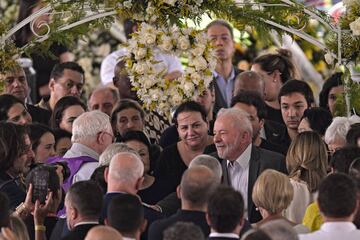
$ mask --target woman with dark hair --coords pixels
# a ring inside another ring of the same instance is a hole
[[[54,130],[55,144],[54,148],[55,152],[55,156],[62,156],[71,148],[72,144],[71,140],[72,134],[62,129],[58,129],[60,128]]]
[[[319,106],[323,108],[325,108],[329,110],[334,117],[335,115],[335,108],[334,110],[336,99],[337,99],[337,95],[340,94],[344,93],[344,87],[342,81],[342,73],[334,73],[329,79],[324,82],[322,89],[319,95]]]
[[[175,191],[177,187],[180,183],[182,174],[188,167],[191,161],[197,156],[204,153],[205,149],[210,145],[214,146],[213,143],[213,137],[208,134],[208,124],[204,108],[199,104],[193,101],[189,101],[183,103],[177,108],[173,118],[179,134],[180,141],[164,149],[160,155],[155,172],[155,177],[160,183],[163,189],[162,193],[163,197]]]
[[[8,122],[12,122],[16,124],[23,125],[24,125],[28,124],[32,122],[32,119],[25,106],[22,101],[21,101],[12,95],[8,94],[3,94],[5,95],[0,95],[0,121],[4,120]]]
[[[311,131],[317,132],[321,137],[324,137],[326,130],[330,125],[332,122],[332,116],[330,112],[326,109],[321,107],[312,107],[314,108],[309,108],[305,110],[300,122],[298,129],[298,132]]]
[[[48,87],[48,83],[50,78],[50,73],[53,67],[56,63],[63,62],[72,61],[74,57],[70,52],[68,52],[67,48],[59,44],[51,44],[49,51],[55,56],[59,58],[57,59],[50,57],[41,56],[35,53],[30,56],[33,62],[33,66],[36,71],[36,82],[38,91],[37,96],[46,96],[50,94]],[[15,33],[15,42],[17,47],[22,47],[32,40],[35,37],[34,32],[41,35],[44,30],[47,30],[45,25],[50,22],[50,13],[46,13],[34,19],[33,23],[27,24]],[[28,17],[32,14],[38,11],[45,6],[42,0],[20,0],[19,5],[19,13],[17,23],[19,23]],[[32,32],[30,24],[34,27]]]
[[[86,106],[79,98],[72,96],[66,96],[62,98],[55,104],[55,106],[50,120],[50,124],[53,129],[55,129],[59,128],[65,130],[70,133],[72,133],[72,125],[75,119],[83,113],[86,112]]]
[[[285,49],[278,49],[276,54],[267,54],[257,57],[254,61],[251,70],[257,72],[264,79],[265,85],[265,100],[267,107],[267,113],[268,119],[278,122],[283,123],[280,109],[280,105],[278,99],[279,91],[283,84],[289,80],[293,79],[297,79],[297,71],[294,64],[292,60],[292,55],[290,51]]]
[[[35,157],[34,162],[37,163],[46,163],[47,159],[55,155],[54,144],[55,146],[55,140],[53,132],[50,128],[45,125],[37,123],[33,123],[29,125],[29,130],[30,130],[29,134],[32,145],[32,149],[35,153]]]
[[[158,193],[161,189],[158,188],[156,182],[155,177],[151,175],[152,166],[155,159],[153,158],[152,147],[146,135],[141,131],[129,131],[123,136],[122,141],[129,147],[137,151],[141,158],[144,164],[144,179],[142,187],[138,193],[142,200],[144,202],[148,204],[154,204],[161,200]]]
[[[11,210],[13,209],[25,200],[25,186],[22,180],[24,175],[30,170],[30,166],[34,156],[34,154],[31,148],[31,143],[26,129],[22,126],[6,122],[0,122],[0,141],[2,146],[0,153],[0,188],[2,192],[6,193],[9,198]]]

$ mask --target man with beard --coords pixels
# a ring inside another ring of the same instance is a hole
[[[266,113],[266,107],[265,103],[257,92],[249,91],[241,91],[240,93],[233,97],[231,107],[242,110],[248,113],[249,117],[253,130],[253,143],[254,145],[267,150],[277,152],[281,154],[286,155],[287,149],[281,145],[275,144],[261,137],[260,132],[264,126]]]
[[[222,159],[223,177],[223,184],[231,186],[236,190],[240,192],[244,198],[245,212],[244,216],[252,223],[256,222],[262,219],[260,214],[256,209],[251,197],[254,184],[258,176],[266,169],[274,169],[281,172],[286,173],[286,166],[284,157],[280,154],[259,148],[252,144],[253,129],[247,113],[238,109],[231,108],[229,109],[221,109],[218,114],[217,118],[214,125],[214,142],[216,146],[218,157]]]
[[[30,139],[25,127],[7,122],[0,122],[0,191],[6,193],[10,201],[10,208],[13,209],[24,201],[26,196],[25,187],[23,176],[30,170],[30,166],[34,158],[34,153],[32,150]],[[31,209],[29,206],[26,206],[22,203],[22,208]]]

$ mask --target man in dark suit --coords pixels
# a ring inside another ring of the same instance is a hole
[[[259,148],[252,144],[252,126],[247,113],[238,109],[230,108],[232,109],[223,109],[219,111],[214,127],[214,140],[217,150],[218,157],[222,159],[223,175],[223,184],[231,186],[243,195],[245,206],[245,217],[252,223],[261,220],[261,215],[256,209],[251,197],[253,186],[258,176],[266,169],[271,168],[286,173],[286,166],[284,156],[280,154]]]
[[[182,177],[180,185],[177,189],[178,196],[181,200],[181,209],[177,213],[166,219],[157,221],[150,225],[148,239],[151,240],[162,240],[164,230],[176,223],[181,221],[184,222],[191,222],[200,227],[205,236],[209,236],[210,229],[206,221],[205,213],[208,199],[218,185],[220,183],[210,169],[204,166],[198,166],[196,167],[190,168],[185,171]]]
[[[215,98],[214,111],[216,114],[219,109],[224,108],[230,107],[231,100],[233,92],[235,78],[241,71],[232,65],[232,60],[235,50],[233,36],[233,29],[229,23],[221,19],[217,19],[208,24],[206,28],[207,35],[210,39],[216,48],[217,63],[215,71],[213,72],[215,83]]]
[[[107,183],[107,192],[104,198],[104,202],[100,219],[100,222],[103,223],[107,217],[108,210],[111,200],[116,196],[120,195],[129,194],[136,195],[136,194],[142,185],[143,179],[144,166],[139,155],[133,152],[121,152],[112,157],[109,168],[105,169],[105,180]],[[147,221],[149,226],[153,222],[163,217],[161,213],[152,209],[147,206],[143,204],[144,216]],[[143,234],[143,235],[147,235],[147,228]]]
[[[99,186],[95,182],[89,181],[81,181],[72,185],[69,189],[66,195],[65,200],[66,214],[67,220],[67,224],[71,232],[62,239],[64,240],[80,240],[84,239],[88,231],[93,227],[99,225],[98,221],[102,206],[102,192]]]
[[[4,81],[4,89],[3,93],[10,94],[21,100],[25,105],[27,96],[29,95],[29,88],[25,73],[22,67],[19,65],[12,70],[0,73],[0,81]],[[41,108],[34,106],[35,105],[26,104],[27,109],[32,118],[32,121],[42,123],[48,125],[51,114],[51,112]]]
[[[244,221],[243,217],[244,211],[244,202],[242,197],[240,193],[229,187],[221,186],[213,193],[209,199],[208,204],[208,210],[206,216],[207,221],[211,228],[211,232],[208,239],[211,240],[224,240],[239,239],[239,235],[243,225]]]
[[[140,240],[141,233],[145,230],[146,226],[146,221],[144,218],[144,210],[141,202],[138,196],[133,195],[129,194],[119,194],[112,199],[109,205],[108,212],[108,217],[105,224],[114,228],[121,233],[122,236],[129,239]]]

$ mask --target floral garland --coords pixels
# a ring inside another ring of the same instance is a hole
[[[171,107],[179,105],[185,99],[189,99],[197,93],[202,93],[208,86],[212,80],[212,70],[214,70],[216,65],[216,59],[215,52],[205,33],[191,28],[179,28],[175,26],[168,28],[160,29],[146,23],[142,23],[138,32],[134,33],[127,45],[128,53],[124,58],[131,82],[139,97],[147,109],[154,110],[167,115],[170,113]],[[181,77],[173,80],[164,79],[167,69],[160,68],[156,56],[159,52],[172,55],[179,57],[185,57],[188,61],[187,67]]]

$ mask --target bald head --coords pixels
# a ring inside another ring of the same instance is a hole
[[[265,88],[264,81],[261,76],[257,73],[253,71],[246,71],[241,73],[236,77],[234,85],[234,89],[233,96],[237,95],[240,91],[254,91],[258,92],[261,96],[263,99],[264,95],[264,92]]]
[[[201,208],[205,206],[208,199],[218,185],[216,178],[212,171],[206,166],[196,166],[186,170],[183,175],[181,181],[180,188],[180,192],[181,200],[187,202],[192,207]]]
[[[139,156],[133,153],[129,152],[122,152],[117,154],[111,159],[109,168],[109,172],[108,183],[110,184],[114,181],[125,184],[134,184],[137,180],[143,176],[144,169],[144,165]]]
[[[121,235],[118,231],[111,227],[107,226],[97,226],[90,229],[85,238],[85,240],[121,240],[123,239]]]

